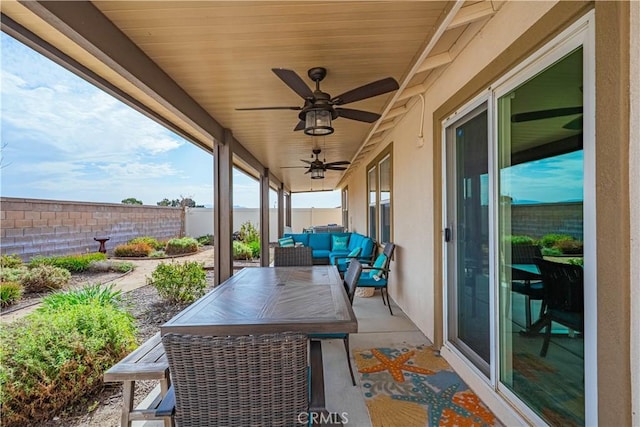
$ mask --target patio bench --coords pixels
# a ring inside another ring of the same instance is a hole
[[[121,426],[131,426],[131,421],[138,420],[158,419],[155,415],[155,409],[166,394],[170,385],[169,366],[159,332],[152,337],[123,359],[105,372],[103,378],[105,382],[123,382],[123,402]],[[145,409],[134,409],[134,400],[135,382],[140,380],[158,380],[161,388],[161,394]],[[170,418],[164,418],[164,426],[171,426]]]

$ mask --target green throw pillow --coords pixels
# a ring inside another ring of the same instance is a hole
[[[278,239],[279,245],[281,247],[292,247],[295,245],[292,237],[286,237]]]
[[[347,251],[348,247],[349,236],[334,236],[336,235],[332,236],[332,249],[333,251],[342,250]]]

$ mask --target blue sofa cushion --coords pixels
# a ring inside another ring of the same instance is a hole
[[[352,233],[352,234],[349,240],[348,249],[349,250],[351,251],[358,247],[362,246],[363,239],[366,237],[362,235],[357,233]]]
[[[349,236],[341,236],[333,235],[332,238],[332,242],[331,249],[332,253],[334,253],[338,251],[348,251],[348,248]]]
[[[359,256],[362,258],[372,258],[375,246],[375,245],[372,239],[364,236],[361,242],[361,248],[362,248],[361,252]]]
[[[331,246],[331,233],[310,233],[308,239],[308,245],[314,250],[326,250],[327,252],[326,256],[328,259]]]
[[[327,249],[313,249],[312,252],[312,257],[315,258],[329,258],[330,254],[330,251]]]
[[[341,257],[345,257],[349,255],[349,252],[345,250],[341,251],[331,251],[330,256],[330,263],[332,264],[336,264],[336,257],[338,262],[342,262],[345,261],[345,258],[339,258]]]

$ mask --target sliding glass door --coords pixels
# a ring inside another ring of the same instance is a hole
[[[449,342],[473,362],[480,371],[489,376],[490,357],[491,353],[490,336],[489,239],[489,222],[488,211],[489,197],[488,174],[488,125],[486,103],[447,127],[446,133],[447,185],[446,229],[447,249],[447,297],[448,313],[447,326]]]

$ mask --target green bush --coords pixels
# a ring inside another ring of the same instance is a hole
[[[507,236],[506,239],[508,242],[509,240],[512,245],[535,245],[537,244],[536,240],[531,237],[525,235],[519,236],[521,235],[514,235],[512,236]]]
[[[541,254],[544,256],[558,256],[562,255],[562,251],[556,248],[550,248],[544,247],[542,248],[541,249]]]
[[[125,273],[133,270],[136,267],[133,263],[125,261],[111,260],[106,260],[102,261],[92,261],[89,266],[87,270],[89,272],[116,272]]]
[[[236,260],[248,260],[252,258],[252,251],[250,247],[246,244],[240,241],[233,241],[233,258]]]
[[[24,265],[19,267],[6,267],[0,268],[0,282],[20,282],[25,274],[29,271]]]
[[[198,248],[198,242],[194,238],[188,237],[184,237],[182,238],[170,239],[167,243],[165,250],[166,255],[176,255],[197,252]]]
[[[28,292],[42,292],[52,290],[61,289],[69,282],[71,275],[69,271],[65,269],[49,265],[41,265],[29,269],[24,275],[21,280],[21,283]]]
[[[4,255],[0,256],[0,267],[5,268],[18,268],[22,266],[23,265],[22,261],[17,255],[13,254],[14,255]]]
[[[2,282],[0,285],[0,306],[4,307],[12,304],[20,300],[22,296],[23,292],[23,288],[21,284],[17,282]]]
[[[91,262],[105,260],[107,259],[106,255],[102,253],[97,252],[95,253],[81,254],[77,255],[65,256],[41,257],[34,257],[29,263],[29,267],[35,267],[43,265],[48,265],[66,269],[70,272],[80,273],[87,270]]]
[[[572,255],[583,254],[583,242],[571,238],[569,239],[564,239],[557,241],[553,247],[559,250],[564,254],[568,254]]]
[[[1,329],[0,334],[0,401],[3,424],[8,427],[30,425],[49,419],[101,387],[103,372],[115,364],[136,346],[134,318],[122,310],[109,305],[103,306],[92,303],[66,306],[58,310],[48,310],[36,312]]]
[[[118,290],[113,290],[114,284],[104,287],[100,283],[85,285],[83,288],[64,292],[56,292],[45,297],[42,301],[42,306],[37,310],[60,310],[75,305],[89,305],[93,304],[101,306],[112,306],[116,307],[121,303],[122,291]]]
[[[132,244],[126,244],[117,246],[114,250],[114,255],[118,257],[146,257],[154,250],[151,246],[145,243],[136,243]]]
[[[166,254],[164,250],[153,250],[149,255],[150,258],[162,258],[166,257]]]
[[[260,236],[258,231],[254,225],[249,221],[247,221],[241,225],[239,232],[239,240],[247,244],[260,240]]]
[[[206,275],[202,263],[194,262],[186,262],[182,263],[160,263],[152,273],[150,278],[147,279],[147,284],[152,285],[163,299],[173,303],[187,303],[192,302],[204,294],[206,286]]]
[[[550,248],[554,247],[557,242],[561,240],[573,239],[571,236],[563,234],[553,233],[552,233],[544,235],[540,240],[541,247]]]
[[[155,238],[150,236],[141,236],[143,237],[138,237],[130,240],[126,243],[131,244],[133,244],[144,243],[148,245],[153,249],[157,250],[161,250],[165,248],[165,243],[159,241]]]
[[[568,258],[568,263],[572,265],[578,265],[583,267],[584,265],[584,259],[582,258],[570,258],[569,260]]]
[[[260,258],[261,248],[261,246],[260,241],[253,241],[248,244],[249,249],[250,247],[251,253],[251,257],[255,259],[256,258]]]
[[[209,234],[198,237],[196,239],[200,245],[214,245],[214,236],[210,234]]]

